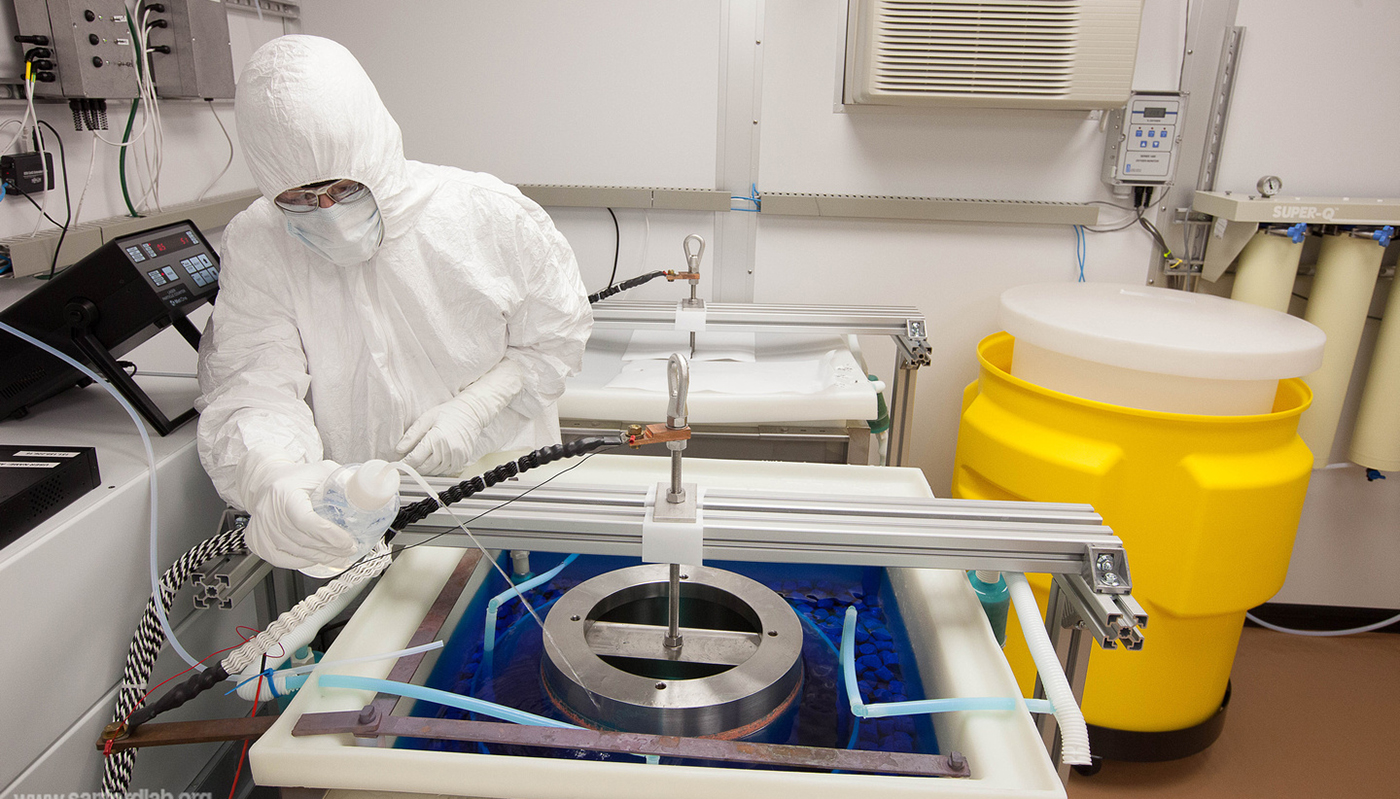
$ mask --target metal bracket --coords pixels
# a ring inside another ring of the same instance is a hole
[[[1120,548],[1106,548],[1087,544],[1088,556],[1086,561],[1085,576],[1093,592],[1107,594],[1131,594],[1131,581],[1125,552]]]
[[[1078,627],[1082,621],[1082,629],[1090,633],[1102,649],[1115,649],[1120,642],[1129,651],[1141,650],[1144,641],[1141,629],[1147,622],[1147,614],[1131,596],[1126,594],[1108,595],[1091,591],[1083,580],[1070,575],[1055,575],[1053,579],[1066,601],[1064,627]]]
[[[250,553],[224,556],[211,566],[192,573],[194,587],[193,604],[196,609],[216,608],[223,609],[232,609],[271,572],[273,565]]]

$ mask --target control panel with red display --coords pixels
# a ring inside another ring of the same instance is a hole
[[[218,257],[189,222],[183,222],[117,240],[118,247],[166,305],[172,308],[180,308],[214,294],[218,287],[219,264]]]

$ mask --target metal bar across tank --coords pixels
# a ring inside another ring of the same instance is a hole
[[[710,559],[797,563],[835,563],[871,566],[998,570],[1080,575],[1088,574],[1089,548],[1121,551],[1122,543],[1088,505],[992,502],[942,499],[882,499],[715,489],[705,494],[705,556]],[[469,518],[491,511],[471,524],[472,533],[486,546],[544,551],[640,556],[647,489],[641,487],[547,486],[534,490],[524,481],[482,492],[453,506],[459,516]],[[432,540],[434,545],[471,546],[452,516],[440,510],[397,535],[394,543],[411,545]],[[423,495],[405,488],[405,499]]]

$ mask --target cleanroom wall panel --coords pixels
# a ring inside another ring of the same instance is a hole
[[[1263,175],[1281,176],[1286,194],[1309,196],[1362,196],[1393,197],[1400,193],[1400,162],[1393,157],[1395,132],[1400,129],[1400,104],[1388,100],[1400,93],[1400,4],[1389,0],[1352,0],[1344,3],[1325,0],[1240,0],[1236,23],[1246,30],[1216,189],[1254,193],[1257,180]]]
[[[492,173],[509,182],[714,188],[718,96],[720,3],[716,0],[615,0],[605,3],[580,3],[563,0],[472,0],[310,0],[301,4],[303,32],[329,37],[346,45],[360,60],[403,130],[406,155],[414,159]]]

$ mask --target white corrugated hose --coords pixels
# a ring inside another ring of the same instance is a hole
[[[1061,736],[1061,758],[1064,765],[1091,765],[1089,737],[1086,722],[1065,676],[1045,628],[1045,622],[1033,593],[1023,574],[1003,572],[1014,608],[1030,653],[1038,671],[1047,696],[1051,700]]]

